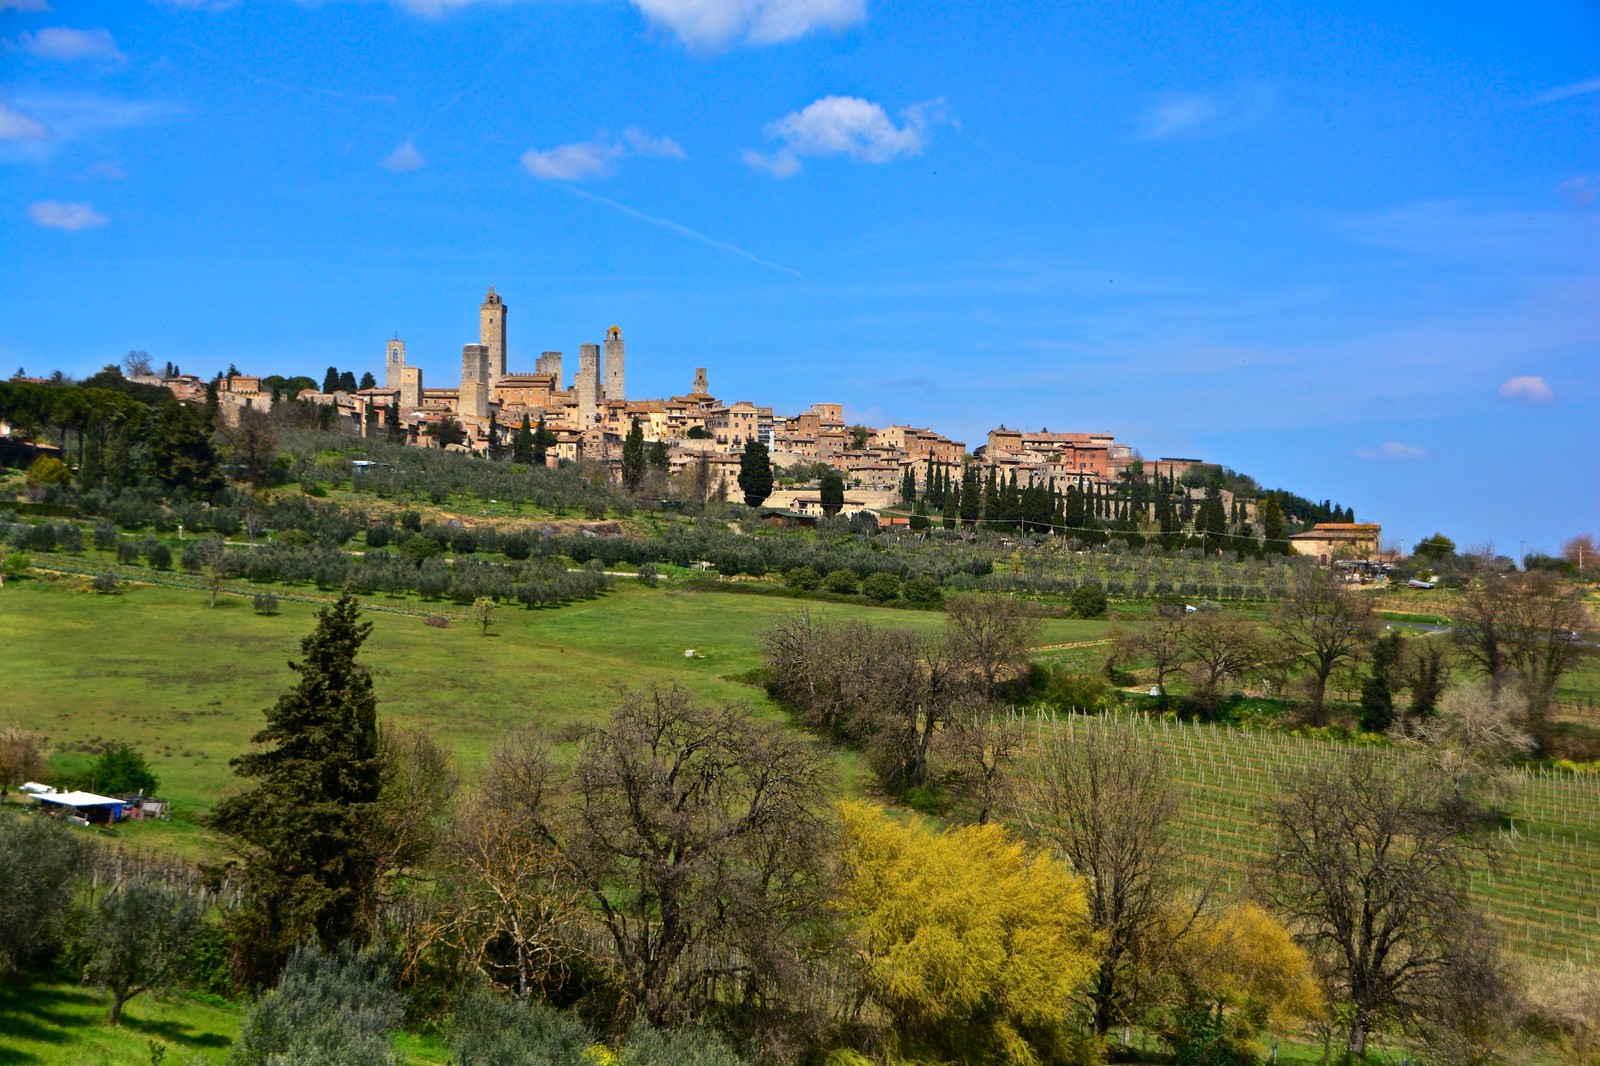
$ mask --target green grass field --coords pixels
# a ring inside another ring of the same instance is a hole
[[[121,834],[187,849],[202,846],[192,820],[234,783],[228,764],[263,724],[262,711],[297,678],[286,666],[313,625],[317,604],[283,600],[278,616],[257,616],[244,596],[223,596],[212,609],[205,591],[128,585],[117,596],[92,595],[78,579],[14,581],[0,592],[0,645],[7,649],[0,725],[39,730],[51,740],[57,769],[77,770],[107,743],[129,742],[150,758],[176,811],[172,825],[128,824]],[[361,656],[374,671],[380,716],[405,725],[427,725],[470,774],[506,730],[532,723],[554,735],[575,724],[601,719],[616,703],[620,689],[677,683],[706,700],[744,702],[759,716],[782,716],[762,689],[739,679],[760,664],[759,632],[775,618],[800,606],[787,598],[644,588],[625,581],[609,595],[559,608],[533,610],[503,605],[486,637],[451,604],[431,607],[457,619],[448,629],[429,628],[418,615],[369,611],[374,627]],[[924,630],[943,624],[940,613],[837,604],[810,604],[814,612]],[[1062,644],[1096,638],[1108,627],[1102,622],[1050,620],[1040,640]],[[835,753],[842,791],[854,793],[867,785],[867,772],[852,752]],[[379,608],[430,609],[419,601],[377,598]]]

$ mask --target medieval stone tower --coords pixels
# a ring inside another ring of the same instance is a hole
[[[709,389],[706,368],[696,368],[692,390],[692,395],[699,396],[709,396]]]
[[[405,343],[396,336],[387,344],[385,388],[396,390],[401,389],[401,373],[405,365]]]
[[[605,341],[603,359],[604,377],[603,398],[608,401],[624,401],[625,361],[625,344],[619,327],[614,325],[608,329]]]
[[[486,419],[489,413],[488,406],[490,383],[490,352],[488,346],[481,344],[468,344],[463,346],[462,375],[458,400],[458,416],[463,418]]]
[[[385,388],[399,390],[399,405],[403,408],[413,408],[421,404],[422,380],[422,369],[406,366],[405,343],[397,337],[387,343]]]
[[[548,374],[554,377],[553,388],[559,391],[563,386],[563,354],[559,351],[544,351],[536,361],[536,373],[543,375]]]
[[[480,309],[480,344],[488,350],[488,384],[492,387],[506,374],[507,364],[506,333],[506,315],[508,308],[491,285]]]
[[[600,393],[600,346],[595,344],[581,344],[579,351],[579,366],[575,380],[575,387],[578,395],[580,424],[584,430],[594,425]]]

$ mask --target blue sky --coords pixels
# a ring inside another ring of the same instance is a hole
[[[1435,530],[1512,554],[1600,528],[1600,7],[1592,3],[1434,4],[911,3],[904,0],[432,0],[191,2],[0,0],[0,368],[89,373],[136,347],[192,372],[381,370],[383,341],[398,331],[431,383],[453,384],[488,284],[506,296],[512,367],[529,369],[540,350],[575,351],[617,322],[629,340],[629,395],[680,393],[705,365],[715,394],[794,410],[815,401],[842,401],[855,419],[926,424],[976,445],[993,425],[1112,431],[1150,455],[1204,456],[1308,495],[1336,498],[1410,543]]]

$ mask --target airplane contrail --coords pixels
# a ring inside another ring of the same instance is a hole
[[[588,191],[568,185],[557,186],[570,194],[602,204],[633,218],[662,228],[717,249],[728,252],[770,269],[788,274],[803,281],[809,280],[804,274],[792,268],[761,258],[746,250],[730,243],[716,239],[673,221],[650,215],[621,203]]]

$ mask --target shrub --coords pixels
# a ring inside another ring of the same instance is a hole
[[[1081,618],[1089,619],[1102,616],[1106,611],[1107,599],[1105,588],[1097,581],[1091,579],[1086,581],[1073,591],[1069,599],[1073,611]]]
[[[855,572],[847,568],[841,568],[829,572],[823,580],[823,586],[827,591],[844,594],[851,594],[858,591],[858,579]]]
[[[787,587],[797,592],[810,592],[818,588],[822,582],[822,577],[812,568],[808,566],[796,566],[784,572],[784,580]]]
[[[388,525],[375,525],[368,528],[366,532],[366,543],[369,548],[382,548],[389,544],[392,537],[393,531]]]
[[[61,550],[73,553],[83,552],[84,542],[81,529],[78,525],[71,523],[62,523],[57,530],[57,539]]]
[[[253,606],[256,613],[267,616],[277,615],[279,608],[279,600],[270,590],[254,594],[253,601]]]
[[[164,571],[172,566],[173,554],[170,548],[164,542],[152,539],[147,542],[145,549],[145,556],[150,566]]]
[[[116,592],[119,584],[114,574],[108,571],[95,577],[90,584],[95,593],[108,594]]]
[[[884,572],[877,572],[868,576],[862,584],[862,594],[875,601],[881,603],[897,598],[901,591],[901,581],[895,574]]]
[[[659,580],[657,568],[653,563],[645,562],[638,566],[638,580],[648,587],[655,587]]]
[[[930,604],[938,602],[942,596],[939,581],[929,575],[919,574],[907,580],[902,587],[902,595],[908,602],[920,604]]]
[[[278,988],[267,992],[246,1012],[239,1038],[228,1059],[230,1066],[272,1066],[294,1062],[298,1066],[395,1066],[400,1060],[389,1041],[402,1016],[402,1003],[390,965],[374,953],[328,955],[313,945],[298,949],[290,958]]]
[[[110,550],[116,547],[119,539],[115,525],[108,521],[102,520],[94,524],[91,538],[93,546],[99,550]]]

